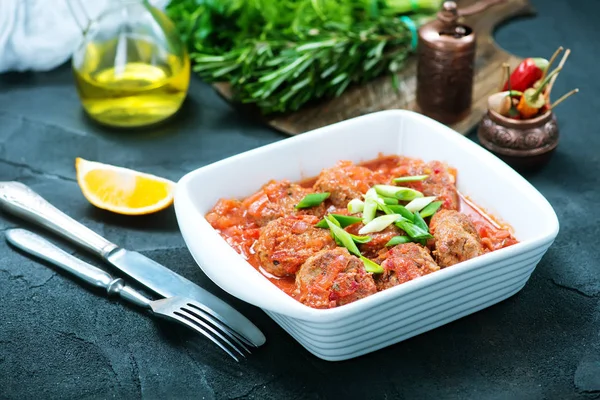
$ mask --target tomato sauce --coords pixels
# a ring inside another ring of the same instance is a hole
[[[477,230],[483,245],[486,252],[494,251],[518,243],[511,233],[511,228],[498,222],[492,217],[466,197],[460,195],[460,206],[459,211],[467,215],[474,225]]]
[[[286,293],[291,295],[295,287],[295,277],[278,277],[271,274],[262,268],[253,247],[260,234],[260,228],[252,217],[242,201],[234,199],[221,199],[206,216],[207,220],[220,234],[227,242],[264,276]],[[479,234],[486,252],[493,251],[519,242],[511,235],[510,228],[499,223],[466,197],[459,195],[459,211],[467,215],[473,223]],[[384,179],[389,180],[395,177],[399,170],[402,172],[404,167],[408,173],[412,164],[421,160],[398,156],[379,156],[381,157],[359,164],[379,174]],[[312,187],[317,178],[313,177],[299,182],[302,187],[308,188]],[[418,190],[418,181],[413,187]],[[455,178],[456,178],[456,171],[452,170]]]

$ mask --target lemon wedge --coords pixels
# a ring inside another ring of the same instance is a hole
[[[78,184],[85,198],[96,207],[120,214],[129,215],[143,215],[152,213],[168,208],[172,204],[175,183],[169,180],[152,175],[120,167],[87,160],[77,157],[75,163]]]

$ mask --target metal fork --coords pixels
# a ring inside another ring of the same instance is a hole
[[[131,287],[126,285],[124,280],[120,278],[113,278],[110,274],[67,253],[40,236],[24,229],[11,229],[6,232],[6,237],[9,243],[26,252],[53,264],[96,287],[104,288],[109,296],[116,295],[131,303],[149,310],[153,315],[180,323],[203,335],[217,345],[234,359],[239,361],[234,352],[245,358],[244,352],[250,353],[249,349],[222,324],[204,311],[202,305],[192,300],[181,297],[171,297],[152,301]]]

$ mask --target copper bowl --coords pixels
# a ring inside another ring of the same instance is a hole
[[[510,165],[518,169],[526,169],[538,167],[544,165],[550,158],[559,143],[559,131],[555,114],[550,111],[533,119],[523,120],[516,120],[505,117],[489,109],[487,113],[483,118],[478,130],[478,137],[481,145],[496,155]]]

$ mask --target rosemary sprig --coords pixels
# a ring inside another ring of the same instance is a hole
[[[399,70],[412,50],[411,44],[414,32],[398,18],[400,13],[407,13],[407,4],[421,3],[428,10],[437,9],[441,0],[183,0],[172,0],[167,10],[190,48],[195,72],[207,82],[229,82],[239,101],[257,105],[264,114],[297,110],[307,102],[322,98],[339,96],[350,84],[366,82],[386,72],[394,73]],[[431,15],[414,13],[411,17],[417,26]]]

